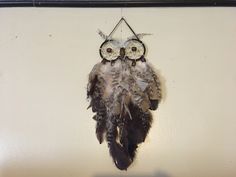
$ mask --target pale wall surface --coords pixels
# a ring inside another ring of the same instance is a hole
[[[97,141],[94,132],[95,123],[92,119],[92,114],[90,110],[86,110],[88,103],[86,99],[86,84],[88,74],[95,63],[100,61],[98,49],[102,41],[96,32],[98,27],[108,33],[119,19],[121,15],[121,9],[79,9],[25,8],[0,9],[0,177],[96,177],[104,175],[108,177],[119,175],[130,176],[136,174],[147,177],[236,177],[236,105],[236,8],[169,8],[123,9],[123,14],[137,33],[142,32],[150,33],[154,35],[143,38],[149,49],[147,56],[148,60],[158,69],[165,79],[166,97],[159,110],[154,113],[155,120],[146,143],[141,146],[135,164],[126,172],[119,172],[111,162],[106,144],[100,145]]]

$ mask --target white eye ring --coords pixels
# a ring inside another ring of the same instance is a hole
[[[100,47],[99,52],[102,59],[106,61],[113,61],[117,59],[118,59],[119,55],[120,48],[118,46],[116,41],[114,40],[107,40],[103,42]]]
[[[135,60],[141,59],[145,55],[146,51],[145,44],[144,46],[143,42],[137,39],[131,39],[125,42],[126,56],[128,59]]]

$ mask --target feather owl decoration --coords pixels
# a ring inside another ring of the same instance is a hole
[[[90,106],[95,114],[93,118],[96,122],[96,135],[100,144],[105,139],[107,142],[110,154],[117,168],[121,170],[126,170],[134,160],[138,146],[140,143],[144,142],[151,126],[152,120],[152,115],[150,110],[156,110],[161,100],[161,84],[158,76],[150,65],[146,62],[145,55],[146,50],[145,46],[141,40],[139,35],[136,35],[124,18],[121,19],[110,34],[107,36],[99,32],[105,39],[99,50],[102,61],[94,66],[89,75],[89,79],[87,87],[87,95],[90,100]],[[111,35],[113,32],[122,21],[124,21],[135,36],[125,41],[112,40]]]

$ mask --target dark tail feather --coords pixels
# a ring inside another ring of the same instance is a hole
[[[129,156],[128,154],[121,145],[116,142],[113,142],[109,144],[109,147],[110,153],[117,168],[121,170],[127,170],[127,169],[130,165],[132,162],[132,161]]]
[[[132,161],[134,160],[136,153],[136,149],[137,151],[138,145],[137,144],[131,141],[130,142],[128,148],[129,155]]]
[[[143,138],[143,142],[144,142],[146,138],[151,127],[151,126],[153,119],[152,115],[150,111],[146,111],[148,112],[143,112],[140,117],[141,118],[142,126],[143,136],[144,134]]]
[[[138,147],[138,143],[139,144],[145,141],[147,135],[151,126],[152,120],[152,116],[150,112],[149,111],[145,112],[144,112],[136,106],[132,105],[130,105],[130,111],[132,115],[132,120],[129,120],[128,123],[128,146],[128,152],[131,159],[132,161],[135,157],[136,151]]]
[[[130,157],[133,162],[134,159],[136,154],[136,150],[138,146],[138,144],[142,142],[143,138],[142,132],[139,131],[141,130],[135,129],[139,127],[137,127],[133,125],[132,125],[131,121],[129,125],[130,126],[128,132],[128,138],[127,136],[128,142],[128,152]]]
[[[107,140],[110,153],[117,168],[121,170],[126,170],[132,162],[132,161],[129,156],[129,155],[125,149],[125,148],[120,145],[116,140],[117,136],[117,128],[115,124],[110,122],[107,127]]]
[[[104,135],[106,130],[106,124],[105,120],[106,116],[104,115],[100,115],[100,113],[97,113],[97,114],[93,116],[93,118],[96,122],[96,135],[98,140],[100,144],[102,143],[104,139]]]
[[[119,130],[119,139],[120,143],[124,148],[127,152],[128,150],[128,143],[129,145],[128,136],[127,123],[126,123],[127,121],[123,122],[122,122],[118,124]]]
[[[156,110],[158,108],[159,100],[151,100],[150,98],[150,110]]]
[[[140,130],[136,130],[137,126],[135,126],[135,120],[131,119],[130,118],[127,114],[125,117],[124,123],[119,124],[119,134],[120,142],[123,147],[128,153],[131,160],[133,161],[134,158],[136,153],[136,150],[138,146],[137,144],[141,142],[142,140],[142,136],[139,131]]]
[[[138,143],[144,142],[149,131],[151,127],[152,121],[153,120],[152,115],[150,111],[143,112],[139,107],[134,105],[130,105],[130,111],[134,119],[130,120],[129,126],[131,130],[130,130],[132,133],[132,135],[137,142]]]
[[[104,138],[104,134],[106,129],[106,125],[104,121],[98,121],[96,124],[96,135],[98,140],[100,144],[103,142]]]

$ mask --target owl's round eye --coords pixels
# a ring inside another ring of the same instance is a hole
[[[143,42],[137,39],[131,39],[127,41],[126,41],[125,45],[126,51],[126,55],[128,58],[129,59],[135,60],[139,59],[145,55],[146,50],[145,45],[142,43]]]
[[[137,51],[137,47],[133,47],[131,48],[133,52]]]
[[[117,60],[116,59],[118,58],[119,54],[119,49],[117,41],[113,40],[106,40],[106,41],[101,44],[103,45],[101,45],[99,50],[101,58],[107,61]]]
[[[108,53],[112,53],[112,49],[111,48],[107,48],[107,51]]]

